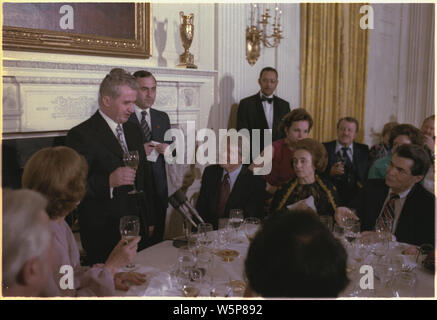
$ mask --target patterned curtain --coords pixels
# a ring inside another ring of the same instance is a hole
[[[322,142],[328,141],[336,138],[336,124],[339,118],[346,116],[351,116],[356,118],[361,125],[356,140],[363,142],[364,132],[365,101],[366,87],[369,32],[360,28],[360,20],[363,16],[359,10],[364,3],[356,4],[319,4],[301,4],[301,106],[313,115],[314,125],[312,132],[312,137]]]

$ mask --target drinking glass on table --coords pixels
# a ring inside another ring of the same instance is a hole
[[[375,227],[376,234],[377,234],[379,238],[384,250],[386,251],[390,249],[390,242],[392,238],[392,233],[391,233],[393,226],[393,222],[391,221],[387,221],[383,224],[377,223]]]
[[[209,223],[199,223],[198,226],[198,240],[200,245],[203,246],[208,246],[212,243],[212,239],[213,225]]]
[[[346,219],[344,222],[344,237],[351,245],[354,240],[360,236],[360,222],[359,220],[351,219]]]
[[[391,284],[393,296],[398,298],[407,297],[415,297],[415,287],[417,278],[415,272],[401,271],[396,274]]]
[[[193,251],[181,248],[178,252],[177,272],[179,284],[182,286],[188,284],[191,280],[192,273],[193,269],[197,262],[195,253]]]
[[[243,210],[241,209],[232,209],[230,210],[229,219],[229,224],[233,229],[235,233],[235,238],[234,242],[237,243],[239,242],[238,239],[240,228],[244,221],[244,217]]]
[[[249,241],[252,241],[260,228],[261,224],[261,220],[259,218],[253,217],[249,217],[244,220],[243,225],[244,230],[245,234]]]
[[[124,153],[123,156],[123,161],[125,165],[135,170],[137,170],[139,163],[139,155],[138,151],[134,150],[136,151],[129,151]],[[133,185],[133,190],[128,193],[130,194],[134,194],[139,193],[136,189],[135,182]]]
[[[120,231],[121,237],[125,240],[129,242],[130,241],[139,235],[140,227],[140,220],[138,216],[125,216],[120,219]],[[133,269],[137,267],[135,264],[129,263],[125,268],[129,269]]]

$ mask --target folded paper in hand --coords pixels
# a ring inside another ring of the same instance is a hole
[[[287,209],[292,210],[296,208],[301,202],[303,202],[309,207],[315,211],[317,214],[317,210],[314,203],[314,199],[313,196],[311,196],[307,198],[299,201],[288,206],[287,205]]]
[[[152,162],[156,162],[157,159],[159,155],[159,154],[155,147],[149,155],[147,155],[147,160]],[[155,146],[159,145],[160,143],[155,141],[151,141],[151,144]]]

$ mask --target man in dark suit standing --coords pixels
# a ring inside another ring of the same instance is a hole
[[[368,169],[369,149],[367,145],[354,142],[357,133],[359,128],[357,119],[350,117],[344,117],[339,120],[337,124],[337,139],[326,143],[323,143],[328,153],[328,165],[325,173],[331,180],[337,189],[341,202],[349,201],[354,197],[367,180]]]
[[[156,217],[156,222],[154,234],[150,242],[155,243],[162,241],[164,237],[166,214],[168,206],[168,192],[167,179],[164,155],[165,150],[172,141],[164,141],[165,132],[170,129],[170,121],[167,113],[152,108],[156,97],[156,87],[157,83],[155,77],[148,71],[141,70],[134,73],[139,86],[134,113],[130,116],[129,121],[137,125],[141,130],[147,156],[149,157],[155,152],[157,156],[156,161],[151,160],[150,162],[152,169]]]
[[[361,231],[368,231],[382,228],[391,231],[396,237],[397,241],[416,245],[427,244],[434,244],[435,226],[435,197],[423,187],[420,183],[430,166],[430,159],[424,148],[413,144],[401,145],[395,152],[388,168],[385,180],[381,179],[371,179],[348,207],[356,209],[358,217],[353,214],[348,208],[342,207],[337,208],[335,217],[340,226],[346,218],[361,219]]]
[[[119,225],[121,216],[132,215],[139,216],[141,221],[140,232],[142,239],[138,246],[139,250],[145,248],[149,233],[153,232],[154,220],[154,212],[151,191],[152,187],[150,183],[151,170],[146,160],[140,129],[128,121],[134,110],[134,105],[137,95],[138,85],[134,77],[122,69],[113,69],[103,80],[99,89],[99,109],[92,117],[73,128],[67,134],[66,145],[73,148],[85,157],[88,165],[87,190],[85,197],[78,207],[78,211],[81,240],[86,253],[86,264],[104,263],[113,248],[120,239]],[[123,161],[123,153],[135,150],[139,152],[139,162],[137,170],[126,166]],[[134,194],[130,193],[133,189],[133,184],[139,193]]]
[[[243,164],[242,148],[227,143],[227,152],[221,155],[219,164],[211,165],[205,168],[202,177],[200,193],[195,207],[205,222],[213,223],[214,229],[218,228],[220,219],[229,218],[229,213],[231,209],[242,209],[245,217],[254,217],[263,218],[264,212],[265,190],[266,185],[264,180],[260,176],[256,176]],[[233,161],[231,154],[238,155],[237,161]]]
[[[260,92],[252,96],[244,98],[240,101],[237,116],[237,130],[247,128],[252,135],[252,129],[260,129],[260,147],[259,152],[256,147],[253,151],[253,142],[251,142],[251,159],[256,158],[260,152],[264,150],[264,129],[271,129],[272,142],[279,139],[283,138],[285,133],[278,130],[281,119],[290,111],[290,106],[288,102],[278,97],[273,94],[278,84],[278,73],[274,68],[268,67],[262,68],[258,82],[260,86]]]

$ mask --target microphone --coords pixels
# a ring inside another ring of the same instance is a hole
[[[182,191],[178,190],[168,198],[170,205],[174,208],[186,218],[190,223],[192,225],[196,228],[197,228],[197,224],[193,221],[192,216],[192,215],[189,210],[188,210],[184,207],[184,203],[187,199],[183,193]]]
[[[197,211],[191,204],[188,200],[185,204],[189,209],[192,215],[193,215],[202,223],[204,223],[204,221]]]

